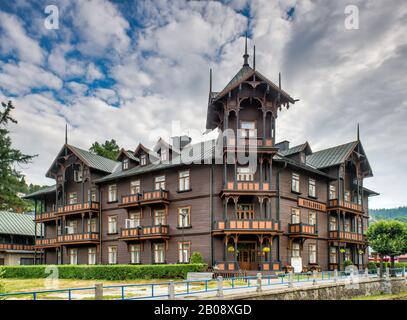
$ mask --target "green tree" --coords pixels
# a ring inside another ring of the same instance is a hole
[[[116,159],[120,151],[119,147],[114,139],[109,140],[111,141],[106,140],[105,143],[101,144],[98,142],[94,142],[90,148],[89,151],[90,151],[96,154],[113,160],[117,160]]]
[[[380,257],[381,262],[380,264],[382,272],[383,270],[383,257],[387,255],[391,257],[391,267],[394,268],[394,258],[407,252],[407,224],[399,221],[391,220],[383,220],[375,223],[370,226],[367,231],[367,236],[369,244],[374,251],[378,253]]]
[[[30,163],[36,155],[25,155],[19,150],[12,148],[12,143],[8,127],[9,123],[17,124],[17,121],[10,115],[15,107],[10,100],[7,104],[3,102],[1,103],[0,114],[0,210],[13,210],[18,212],[25,211],[27,208],[28,202],[22,199],[20,193],[25,190],[26,184],[23,176],[16,168],[17,165],[26,164]]]

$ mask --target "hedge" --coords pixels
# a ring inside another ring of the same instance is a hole
[[[368,264],[368,268],[371,269],[379,268],[380,266],[380,262],[369,262]],[[406,267],[407,269],[407,262],[395,262],[395,268],[401,268]],[[383,262],[383,268],[391,268],[391,262]]]
[[[206,264],[168,264],[164,265],[59,265],[55,266],[58,270],[58,279],[93,280],[120,280],[143,279],[186,278],[188,272],[200,272],[206,270]],[[45,278],[49,276],[52,269],[47,265],[35,265],[31,266],[5,266],[1,268],[4,271],[3,278],[17,278],[24,279]]]

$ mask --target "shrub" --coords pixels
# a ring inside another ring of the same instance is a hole
[[[345,267],[353,265],[353,262],[350,260],[345,260],[343,264],[344,266]]]
[[[203,264],[205,263],[201,253],[199,252],[193,252],[190,259],[190,263],[195,264]]]
[[[371,261],[372,262],[369,262],[367,266],[369,270],[370,269],[376,269],[377,267],[376,263]]]
[[[57,265],[59,279],[95,280],[121,280],[144,279],[186,278],[188,272],[198,272],[206,270],[206,264],[167,264],[165,265]],[[32,266],[8,266],[4,267],[4,278],[20,278],[24,279],[41,278],[45,278],[49,275],[46,272],[47,265],[36,265]]]
[[[4,293],[5,291],[4,285],[2,284],[1,279],[2,279],[4,275],[4,271],[3,268],[0,268],[0,294]]]

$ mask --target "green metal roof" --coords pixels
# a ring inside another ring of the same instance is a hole
[[[102,171],[110,173],[114,172],[116,168],[120,165],[120,162],[115,161],[93,153],[79,148],[71,145],[67,145],[73,152],[78,154],[78,155],[89,167]]]
[[[32,198],[43,195],[50,193],[51,193],[55,192],[56,188],[56,185],[51,185],[53,186],[48,186],[44,188],[27,195],[26,195],[22,198],[27,199]]]
[[[29,236],[35,236],[35,231],[34,214],[30,213],[18,213],[12,212],[0,211],[0,234],[24,235]],[[37,228],[37,235],[40,235],[39,228]]]
[[[307,146],[309,149],[309,145],[308,142],[306,142],[302,144],[288,149],[286,150],[279,151],[279,153],[283,156],[287,156],[295,154],[303,151],[306,150]]]
[[[285,157],[283,156],[279,153],[278,153],[274,156],[273,161],[282,162],[286,162],[291,165],[304,170],[326,177],[330,179],[334,179],[335,178],[328,174],[306,164],[301,163],[290,158]]]
[[[344,163],[354,149],[357,145],[359,141],[355,141],[349,143],[333,147],[315,152],[312,154],[306,157],[306,164],[319,169],[330,167]]]

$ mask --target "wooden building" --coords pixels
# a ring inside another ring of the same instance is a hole
[[[115,162],[65,143],[46,174],[56,180],[56,185],[27,196],[37,201],[36,221],[46,236],[37,240],[36,249],[43,250],[42,262],[49,264],[187,263],[192,252],[199,251],[210,266],[223,271],[250,270],[277,271],[290,266],[302,269],[321,268],[325,270],[343,268],[344,260],[350,260],[359,267],[366,266],[368,260],[365,234],[368,224],[368,197],[377,194],[363,187],[364,179],[372,176],[372,171],[358,134],[355,141],[314,152],[308,142],[291,148],[288,141],[276,143],[276,120],[279,112],[289,108],[297,101],[281,88],[281,79],[275,84],[249,65],[246,43],[243,66],[223,90],[213,93],[211,76],[206,126],[207,130],[218,129],[222,132],[216,140],[194,144],[188,136],[174,137],[170,143],[161,138],[151,150],[140,143],[134,150],[122,150]],[[242,163],[248,153],[256,155],[250,165]]]

